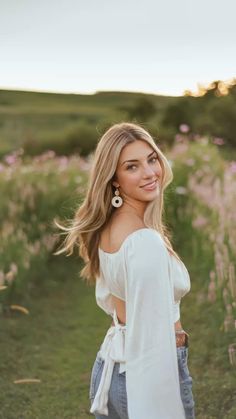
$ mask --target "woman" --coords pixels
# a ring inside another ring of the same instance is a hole
[[[192,392],[192,378],[187,367],[188,349],[188,335],[182,328],[180,320],[180,300],[190,289],[190,279],[187,269],[173,248],[162,220],[164,190],[173,179],[172,171],[166,158],[147,131],[137,124],[125,122],[111,126],[100,139],[96,149],[86,197],[76,214],[69,227],[57,226],[65,230],[66,238],[61,249],[57,253],[67,252],[72,253],[75,245],[79,246],[79,253],[86,263],[80,274],[91,283],[95,280],[97,304],[114,319],[98,351],[92,370],[89,395],[91,402],[90,412],[98,419],[194,419],[194,402]]]

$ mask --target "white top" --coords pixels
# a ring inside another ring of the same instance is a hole
[[[100,275],[96,280],[96,289],[95,293],[97,304],[108,314],[113,316],[115,326],[111,326],[108,330],[99,351],[99,355],[105,360],[101,379],[90,412],[108,416],[108,396],[114,363],[119,361],[120,365],[119,373],[126,371],[126,384],[128,411],[129,419],[142,419],[146,417],[150,419],[184,419],[185,415],[180,392],[176,343],[174,323],[180,318],[179,306],[181,298],[190,291],[190,278],[185,265],[169,253],[160,233],[151,228],[141,228],[128,235],[117,252],[108,253],[99,248]],[[112,296],[116,296],[126,302],[126,326],[119,325]]]

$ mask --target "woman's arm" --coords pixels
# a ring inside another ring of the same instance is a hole
[[[145,418],[152,419],[184,419],[185,415],[180,394],[176,345],[173,315],[173,288],[169,272],[169,254],[161,237],[157,232],[147,229],[139,232],[128,241],[125,252],[127,273],[126,282],[126,333],[125,348],[126,370],[126,382],[129,419],[141,419]]]

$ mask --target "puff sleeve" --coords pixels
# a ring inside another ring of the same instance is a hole
[[[141,229],[138,234],[134,234],[128,242],[125,250],[126,276],[125,282],[126,292],[126,336],[125,347],[126,369],[126,385],[129,419],[184,419],[185,417],[180,391],[173,311],[173,288],[169,271],[169,254],[161,235],[152,229]]]

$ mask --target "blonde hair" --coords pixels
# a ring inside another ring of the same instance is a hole
[[[86,195],[82,205],[76,210],[73,220],[68,220],[69,224],[68,227],[63,226],[55,220],[54,221],[58,228],[65,231],[62,233],[67,235],[59,249],[53,254],[57,255],[65,252],[69,257],[73,252],[75,246],[79,248],[79,254],[86,264],[80,272],[81,278],[86,278],[88,283],[94,283],[100,274],[98,250],[101,232],[115,210],[111,203],[115,188],[112,184],[121,151],[128,144],[138,140],[145,141],[157,152],[158,158],[162,168],[162,182],[160,186],[160,192],[156,199],[148,203],[144,216],[144,223],[146,227],[156,229],[162,236],[168,250],[172,254],[180,260],[179,256],[173,249],[169,239],[170,233],[162,221],[164,194],[165,188],[170,184],[173,179],[173,175],[172,170],[167,159],[158,147],[150,134],[140,125],[127,122],[123,122],[112,125],[102,136],[96,147]]]

